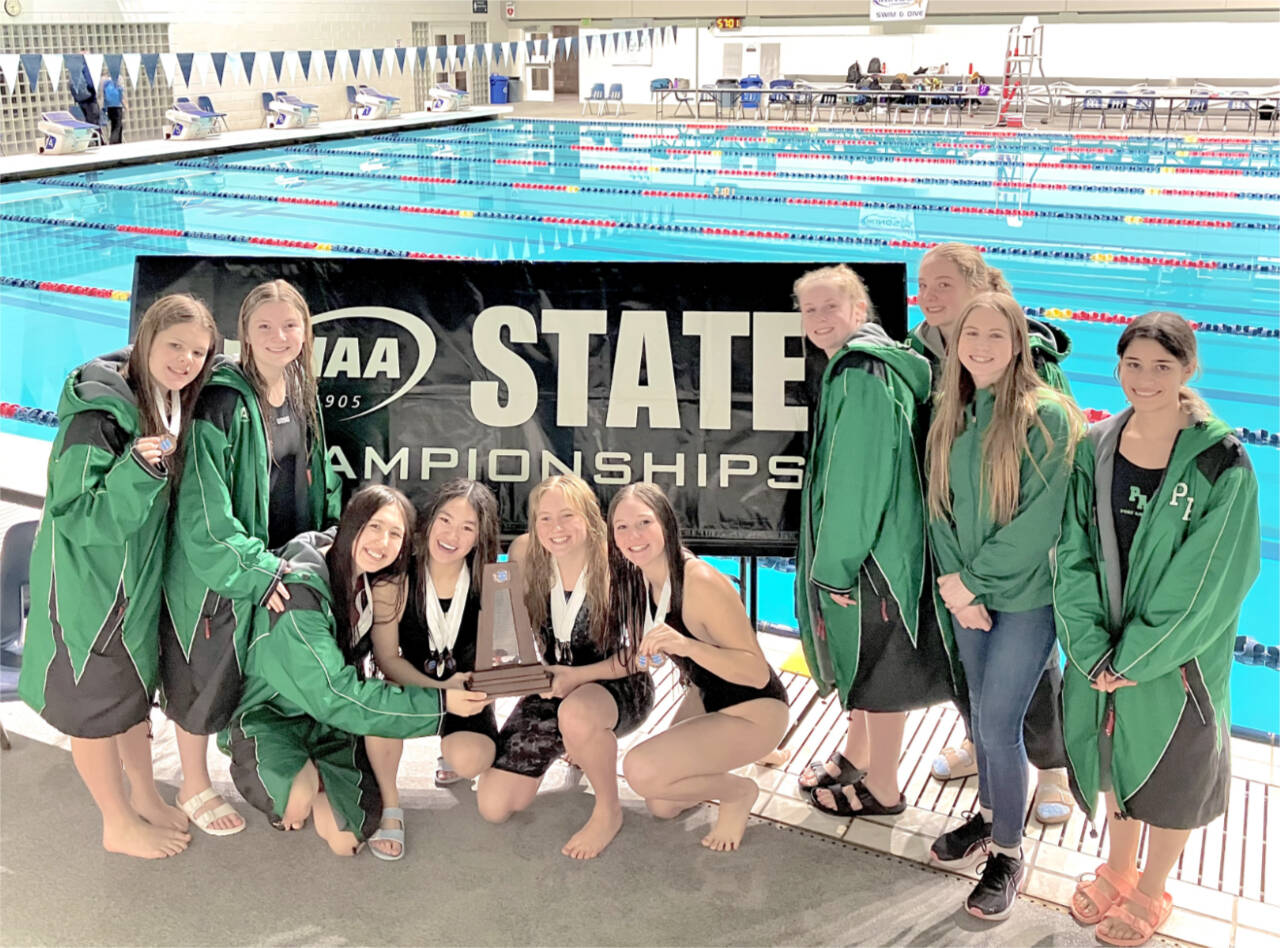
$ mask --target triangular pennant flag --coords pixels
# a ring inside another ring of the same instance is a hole
[[[252,79],[256,53],[251,52],[241,52],[240,57],[247,83],[252,84]]]
[[[436,54],[442,70],[446,68],[447,54],[447,47],[442,46],[437,47]]]
[[[518,42],[508,42],[508,57],[509,61],[513,66],[516,64],[517,54],[519,47]]]
[[[19,54],[0,54],[0,76],[10,94],[16,94],[18,82]]]
[[[195,54],[195,65],[199,71],[200,80],[202,87],[208,87],[208,82],[209,73],[211,66],[211,59],[210,54],[202,52]]]
[[[490,49],[490,58],[492,63],[496,66],[501,63],[503,54],[503,47],[501,43],[492,43]]]
[[[384,48],[373,48],[371,51],[375,67],[373,71],[379,75],[381,74],[384,55]]]
[[[486,60],[485,61],[486,46],[483,44],[476,44],[468,48],[471,50],[476,62],[478,66],[483,66]]]
[[[463,45],[456,46],[454,55],[460,69],[465,68],[466,67],[467,47]]]
[[[539,54],[544,58],[548,57],[549,47],[549,40],[545,38],[539,42]]]
[[[587,54],[590,55],[592,51],[593,40],[594,36],[593,34],[588,34],[586,37],[586,46]]]
[[[142,74],[141,59],[141,54],[135,53],[127,53],[123,54],[124,67],[129,76],[132,87],[136,89],[137,84]]]
[[[194,54],[190,53],[180,53],[176,55],[178,63],[184,81],[184,85],[190,87],[190,76],[194,58]]]
[[[574,36],[569,38],[568,58],[574,58],[578,53],[579,41],[578,37]]]
[[[417,59],[419,68],[424,68],[429,57],[429,47],[419,46],[417,49]]]
[[[96,89],[100,84],[104,61],[104,54],[85,53],[84,58],[94,85]]]
[[[625,33],[625,39],[626,43],[625,48],[630,49],[633,35],[633,31],[627,30]]]
[[[396,47],[394,50],[394,54],[402,74],[405,69],[407,50],[403,47]]]
[[[175,85],[179,72],[178,62],[176,53],[169,52],[165,53],[160,53],[160,65],[163,71],[165,80],[170,86]]]
[[[270,60],[274,74],[274,79],[278,82],[281,76],[281,69],[284,57],[284,50],[274,50],[269,52]]]
[[[337,58],[338,51],[334,49],[326,49],[324,52],[324,58],[328,72],[328,77],[332,79]]]
[[[655,28],[647,28],[647,34],[648,44],[651,48],[654,44],[654,40]]]
[[[104,59],[108,75],[115,80],[119,81],[123,58],[122,54],[114,53],[112,54],[105,54]]]
[[[64,61],[64,54],[56,53],[40,54],[54,91],[59,90]],[[83,57],[73,54],[78,61],[77,65],[77,73],[80,69],[80,66],[83,62]]]
[[[408,74],[412,76],[415,72],[417,55],[416,47],[409,47],[407,50],[408,54],[406,55],[404,64],[402,66],[402,70],[407,70]]]
[[[532,58],[535,54],[535,41],[531,40],[525,41],[526,57],[527,59]]]
[[[353,78],[358,77],[361,57],[361,50],[352,48],[347,51],[350,62]]]
[[[223,52],[214,52],[209,54],[217,79],[219,87],[222,85],[224,78],[227,53]]]
[[[310,81],[310,66],[312,58],[312,50],[298,50],[297,55],[301,67],[304,80]]]
[[[556,38],[553,54],[553,60],[558,62],[564,53],[564,37]]]
[[[290,84],[295,84],[297,80],[297,75],[298,59],[296,51],[285,51],[283,59],[285,66],[288,68]]]
[[[20,54],[20,60],[23,70],[27,75],[29,90],[35,91],[38,85],[41,65],[41,54],[33,54]]]
[[[672,24],[670,28],[671,32],[671,39],[674,43],[677,39],[677,26]]]

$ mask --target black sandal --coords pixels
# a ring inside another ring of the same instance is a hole
[[[825,761],[815,759],[810,762],[807,768],[819,776],[817,780],[813,785],[805,785],[796,778],[802,792],[810,792],[819,788],[856,783],[866,777],[866,772],[858,768],[846,759],[841,751],[837,750]],[[838,763],[839,774],[833,777],[827,770],[825,763]]]
[[[842,818],[876,815],[894,815],[902,813],[906,807],[905,796],[900,794],[898,802],[893,806],[884,806],[860,779],[849,784],[829,787],[834,800],[834,807],[827,806],[818,799],[816,786],[808,795],[810,804],[819,811]],[[853,808],[844,790],[846,786],[852,786],[862,806],[858,809]]]

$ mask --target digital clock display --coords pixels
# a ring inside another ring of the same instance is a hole
[[[731,17],[718,17],[715,22],[716,28],[722,30],[738,30],[742,28],[743,19],[739,16],[733,16]]]

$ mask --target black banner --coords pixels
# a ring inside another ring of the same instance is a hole
[[[498,492],[506,535],[524,531],[528,491],[546,475],[574,469],[596,487],[603,504],[622,484],[650,479],[667,489],[694,549],[732,553],[790,553],[794,550],[810,389],[826,359],[804,343],[791,291],[795,278],[823,263],[561,263],[139,256],[133,295],[133,325],[155,299],[170,292],[190,292],[207,301],[227,339],[234,340],[239,306],[249,288],[278,277],[297,285],[313,309],[317,370],[334,466],[353,486],[369,480],[395,484],[421,506],[433,485],[456,476],[477,477]],[[851,264],[864,279],[885,329],[898,339],[906,332],[906,273],[902,263]]]

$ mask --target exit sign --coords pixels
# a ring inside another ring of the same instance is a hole
[[[488,14],[488,0],[472,0],[473,14]]]
[[[738,30],[742,28],[743,22],[743,18],[739,16],[732,16],[730,17],[720,17],[716,18],[715,23],[716,28],[722,30]]]

